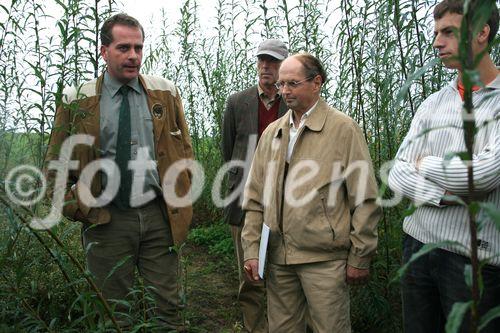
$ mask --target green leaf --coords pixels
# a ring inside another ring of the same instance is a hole
[[[403,217],[411,216],[416,210],[417,208],[417,206],[413,204],[411,204],[403,213]]]
[[[477,5],[474,9],[472,23],[473,21],[473,35],[477,35],[479,32],[487,22],[496,5],[495,1],[489,0],[491,1],[477,1],[476,4]]]
[[[473,301],[469,301],[467,302],[458,302],[454,303],[449,315],[448,316],[446,325],[445,329],[446,333],[456,333],[459,329],[463,320],[464,315],[470,307]]]
[[[484,315],[480,318],[480,320],[479,331],[480,331],[487,326],[490,321],[496,318],[500,317],[500,305],[491,309]]]
[[[413,254],[409,261],[398,270],[395,276],[391,281],[391,283],[401,279],[404,274],[411,264],[416,260],[422,256],[436,249],[444,247],[453,245],[457,246],[462,247],[462,245],[455,241],[444,241],[442,242],[425,244],[419,251]]]
[[[470,161],[471,159],[466,151],[461,151],[463,152],[452,152],[445,154],[444,161],[444,163],[443,163],[445,167],[449,165],[451,159],[455,158],[453,157],[458,157],[463,161]]]
[[[466,285],[470,288],[472,288],[472,266],[468,264],[467,263],[464,267],[464,276]]]
[[[464,84],[466,81],[469,86],[477,86],[484,87],[484,84],[482,83],[479,71],[474,69],[475,70],[467,70],[463,71],[463,78]]]
[[[480,208],[479,202],[474,201],[469,204],[469,210],[470,210],[472,214],[477,214],[480,210],[481,206]]]
[[[496,205],[492,203],[488,202],[480,202],[479,204],[480,206],[483,210],[486,215],[493,221],[496,227],[500,232],[500,211]]]
[[[456,195],[443,195],[442,198],[443,200],[451,202],[454,202],[461,205],[466,206],[466,204],[461,197],[460,197]]]
[[[119,260],[117,264],[114,266],[105,279],[106,282],[115,272],[117,270],[125,264],[132,256],[133,255],[128,255]]]
[[[403,85],[398,93],[396,100],[394,104],[394,108],[399,107],[400,103],[405,97],[407,94],[409,89],[413,82],[414,81],[418,79],[425,74],[425,72],[436,65],[440,60],[439,58],[434,58],[423,66],[421,67],[409,77]]]

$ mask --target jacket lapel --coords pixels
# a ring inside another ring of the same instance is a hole
[[[258,106],[259,108],[258,101],[259,101],[258,97],[258,93],[257,86],[254,86],[249,92],[245,98],[244,103],[243,101],[244,114],[247,115],[246,120],[247,118],[247,123],[249,127],[249,133],[256,134],[258,133]]]

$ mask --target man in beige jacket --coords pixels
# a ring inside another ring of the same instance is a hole
[[[273,123],[264,131],[255,153],[245,191],[244,207],[246,214],[242,237],[245,261],[245,269],[250,279],[258,280],[258,255],[260,238],[263,222],[270,228],[267,261],[268,320],[270,332],[305,332],[307,312],[308,323],[315,332],[350,332],[348,284],[357,284],[366,281],[369,276],[369,264],[378,244],[376,227],[381,213],[380,207],[376,205],[377,187],[367,146],[360,128],[352,119],[327,105],[320,97],[321,86],[326,81],[326,74],[319,60],[308,54],[297,54],[286,59],[281,65],[277,84],[289,109],[287,114]]]

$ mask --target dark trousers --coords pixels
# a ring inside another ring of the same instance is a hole
[[[423,333],[444,332],[447,317],[451,310],[454,303],[459,302],[465,302],[471,300],[471,292],[465,281],[464,272],[465,266],[470,264],[469,258],[441,249],[436,249],[421,257],[411,264],[402,280],[402,294],[404,329],[405,333]],[[482,317],[489,310],[500,305],[500,267],[485,265],[482,270],[484,289],[479,306],[479,313]],[[403,263],[408,262],[412,255],[418,251],[424,244],[405,234],[403,245]],[[500,332],[500,318],[497,318],[480,332],[487,333]],[[470,332],[470,311],[465,316],[459,332]]]
[[[152,295],[156,303],[152,313],[159,325],[167,329],[175,329],[181,325],[180,312],[182,305],[180,297],[181,290],[178,278],[179,263],[177,253],[172,249],[173,243],[169,222],[164,207],[160,202],[161,199],[157,199],[141,208],[120,209],[112,205],[108,207],[111,214],[111,221],[107,224],[92,226],[88,224],[84,225],[83,235],[83,243],[86,250],[87,265],[103,295],[115,306],[116,316],[120,325],[126,327],[131,325],[129,310],[122,301],[129,300],[133,295],[129,294],[134,283],[134,271],[136,266],[148,290]]]

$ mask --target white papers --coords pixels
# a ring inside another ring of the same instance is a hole
[[[267,249],[269,237],[270,229],[267,225],[263,223],[261,236],[260,240],[259,253],[258,269],[258,273],[261,279],[264,279],[264,272],[266,260]]]

